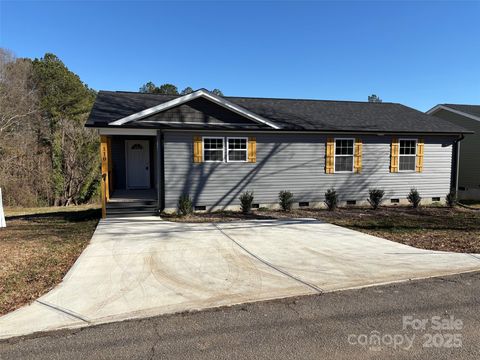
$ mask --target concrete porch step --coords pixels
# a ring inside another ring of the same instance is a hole
[[[156,208],[157,204],[157,200],[136,200],[138,201],[118,202],[108,202],[107,205],[107,209],[111,209],[130,208],[140,208],[138,207],[147,208]]]
[[[113,209],[107,210],[107,218],[120,217],[132,217],[153,216],[158,215],[156,208],[152,209],[149,208],[145,209]]]

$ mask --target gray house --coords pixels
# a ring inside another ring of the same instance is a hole
[[[441,201],[455,183],[455,161],[451,160],[464,133],[469,133],[462,127],[436,118],[400,104],[241,97],[221,97],[201,89],[187,95],[174,96],[124,92],[100,91],[86,125],[98,129],[101,137],[102,172],[105,208],[109,215],[127,213],[146,214],[158,210],[175,211],[179,197],[183,194],[190,194],[196,210],[234,209],[239,207],[239,195],[246,190],[255,192],[255,207],[276,207],[278,191],[287,190],[294,192],[297,206],[322,207],[325,190],[334,186],[343,205],[359,205],[365,203],[371,188],[385,189],[386,204],[404,203],[410,188],[417,187],[425,202]]]
[[[427,113],[448,121],[454,124],[458,125],[475,133],[465,135],[465,139],[461,143],[459,154],[458,191],[459,199],[480,200],[480,105],[441,104],[439,104],[428,111]]]

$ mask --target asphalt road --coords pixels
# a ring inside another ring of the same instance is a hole
[[[227,359],[263,358],[274,359],[365,359],[369,358],[420,359],[480,359],[480,272],[318,295],[241,305],[231,307],[108,324],[78,330],[54,332],[34,337],[11,339],[0,343],[0,359]]]

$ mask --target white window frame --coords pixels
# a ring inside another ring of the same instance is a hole
[[[224,137],[214,136],[203,136],[202,139],[202,153],[203,161],[205,162],[218,163],[225,162],[225,148],[226,146],[225,139]],[[221,139],[223,144],[222,153],[222,160],[206,160],[205,155],[205,139]]]
[[[399,138],[398,143],[398,172],[411,173],[416,172],[417,160],[417,147],[418,139],[414,138]],[[415,143],[414,147],[415,151],[414,155],[402,155],[400,154],[401,150],[401,141],[414,141]],[[400,157],[403,156],[407,156],[414,157],[414,169],[412,170],[400,170]]]
[[[355,138],[334,138],[334,145],[335,143],[334,150],[334,162],[333,167],[334,173],[352,173],[354,172],[355,152]],[[351,155],[336,155],[336,141],[339,140],[349,140],[353,141],[353,154]],[[336,171],[336,158],[337,156],[341,157],[352,156],[352,170],[350,171]]]
[[[227,155],[227,162],[236,162],[243,163],[248,162],[248,137],[227,137],[225,142],[226,146],[225,148]],[[231,150],[241,151],[245,151],[246,157],[245,155],[245,160],[230,160],[229,155],[229,139],[242,139],[246,141],[246,148],[245,150],[237,149],[233,149]]]

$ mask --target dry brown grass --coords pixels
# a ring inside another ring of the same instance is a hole
[[[91,207],[64,207],[56,209],[49,208],[25,209],[6,209],[7,221],[7,228],[0,229],[0,314],[4,314],[32,301],[58,284],[88,243],[98,222],[99,210]]]

